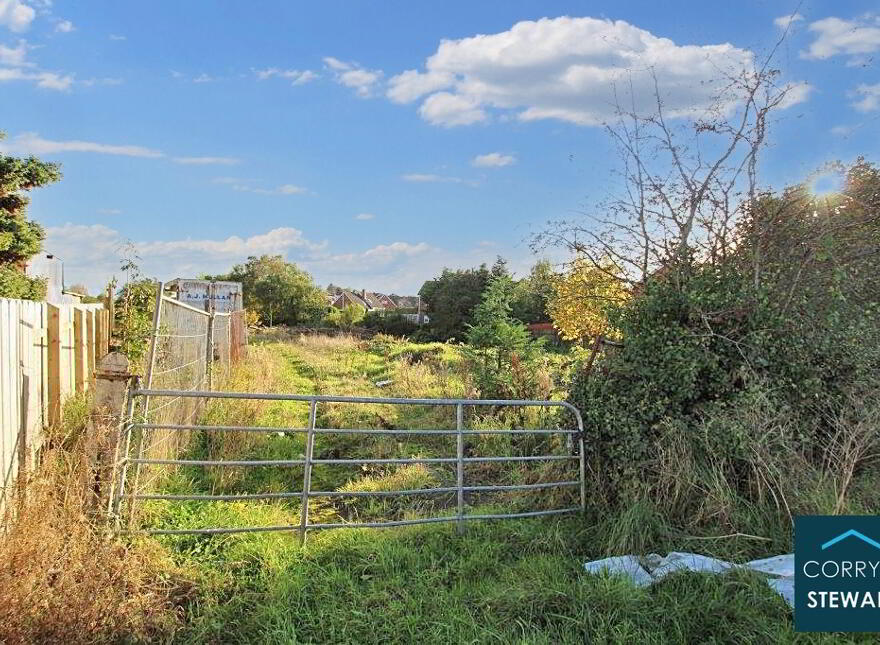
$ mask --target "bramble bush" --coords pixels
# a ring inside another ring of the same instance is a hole
[[[870,446],[878,446],[877,433],[862,432],[868,418],[876,418],[880,368],[880,302],[877,201],[880,178],[873,167],[863,164],[851,169],[845,192],[820,204],[797,188],[780,197],[766,197],[738,228],[737,246],[726,256],[711,262],[686,256],[648,279],[630,301],[608,308],[608,322],[622,334],[623,346],[605,351],[592,373],[576,372],[569,398],[584,413],[591,470],[605,499],[631,503],[634,496],[664,504],[668,473],[670,444],[683,456],[701,455],[694,467],[745,503],[755,503],[769,481],[776,487],[776,503],[787,509],[811,488],[802,481],[807,470],[845,490],[849,483],[839,481],[842,471],[832,449],[846,436],[850,473],[872,467]],[[689,489],[688,498],[703,498],[709,489],[706,480]],[[801,482],[788,501],[782,491],[793,481]]]

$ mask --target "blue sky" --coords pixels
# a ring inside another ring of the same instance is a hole
[[[382,291],[413,292],[443,267],[472,266],[501,254],[521,273],[535,261],[524,239],[547,220],[571,216],[608,195],[614,157],[600,123],[609,116],[609,87],[628,69],[654,65],[671,103],[698,104],[709,63],[746,63],[767,53],[781,33],[776,19],[798,13],[776,60],[787,81],[797,84],[797,100],[775,122],[761,177],[776,187],[802,178],[826,160],[876,156],[880,123],[880,17],[874,2],[747,2],[743,3],[486,1],[482,2],[150,2],[0,0],[0,128],[9,135],[2,148],[9,154],[33,153],[63,163],[64,181],[34,193],[30,215],[49,229],[46,249],[65,260],[67,282],[98,288],[118,269],[118,247],[127,239],[137,244],[145,273],[162,279],[222,271],[251,254],[280,253],[308,269],[320,284],[336,283]]]

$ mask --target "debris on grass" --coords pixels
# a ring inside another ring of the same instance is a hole
[[[665,558],[655,553],[642,557],[631,555],[617,556],[585,563],[584,567],[587,572],[593,574],[603,573],[621,576],[629,579],[636,587],[645,587],[661,580],[669,574],[680,571],[720,574],[735,569],[750,569],[767,576],[767,584],[782,597],[790,606],[794,606],[794,554],[788,554],[752,561],[741,565],[694,553],[678,552],[670,552]]]

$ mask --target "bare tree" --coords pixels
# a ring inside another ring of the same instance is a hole
[[[758,171],[760,154],[766,145],[767,129],[774,111],[785,106],[795,85],[780,81],[781,73],[770,65],[784,35],[763,62],[751,68],[733,71],[718,69],[718,87],[707,107],[684,116],[668,116],[658,78],[653,69],[647,70],[653,82],[652,101],[648,113],[638,113],[631,74],[626,92],[621,96],[620,87],[615,88],[615,120],[605,126],[621,162],[616,174],[623,186],[618,194],[600,203],[584,220],[552,222],[531,240],[533,249],[557,246],[589,259],[594,265],[633,285],[643,282],[652,273],[692,254],[709,263],[721,260],[734,248],[733,226],[754,205],[759,196]],[[755,281],[759,279],[761,259],[757,251],[754,260]]]

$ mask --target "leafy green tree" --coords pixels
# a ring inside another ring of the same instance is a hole
[[[555,273],[549,261],[541,260],[532,267],[529,275],[516,283],[511,303],[511,312],[514,317],[527,324],[549,321],[548,304],[554,294],[554,286]]]
[[[500,274],[491,279],[473,313],[473,323],[467,325],[467,344],[464,351],[471,364],[476,384],[482,397],[512,398],[533,396],[538,377],[541,342],[532,339],[525,325],[511,315],[511,303],[515,289],[515,283],[508,275]]]
[[[320,320],[326,306],[325,292],[316,285],[309,274],[278,256],[263,255],[259,257],[250,256],[244,264],[236,265],[228,275],[213,277],[217,280],[228,280],[242,283],[245,308],[256,312],[262,322],[270,325],[279,324],[295,325],[312,323]]]
[[[344,309],[333,308],[325,315],[324,322],[331,325],[346,331],[350,331],[360,322],[364,320],[365,316],[365,310],[361,307],[355,304],[348,304]]]
[[[21,193],[58,181],[61,177],[59,164],[40,161],[33,156],[23,159],[0,154],[0,296],[4,297],[28,299],[42,299],[45,295],[45,281],[26,277],[24,272],[27,260],[41,250],[45,234],[39,223],[27,219],[27,206],[30,200]],[[0,139],[5,138],[5,133],[0,132]]]
[[[465,335],[469,324],[473,322],[473,311],[480,302],[484,291],[492,277],[508,276],[506,262],[499,257],[491,269],[484,264],[477,269],[457,270],[444,269],[441,275],[425,283],[419,292],[430,316],[430,333],[436,339],[445,341],[454,338],[462,339]]]

